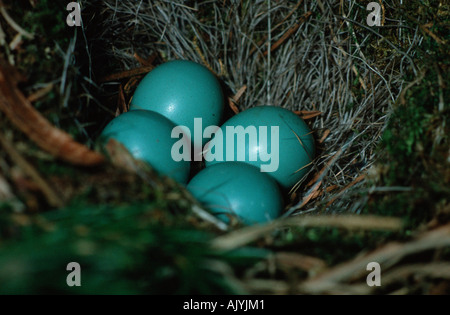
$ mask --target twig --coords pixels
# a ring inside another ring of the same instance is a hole
[[[117,110],[121,112],[122,113],[124,113],[128,111],[127,105],[125,100],[124,89],[121,83],[119,86],[119,94],[117,102]]]
[[[338,216],[328,215],[323,215],[319,216],[295,216],[276,220],[265,225],[245,227],[214,239],[212,243],[212,247],[222,250],[231,250],[246,245],[271,232],[279,228],[292,226],[311,227],[333,227],[351,230],[400,230],[403,224],[401,219],[389,217],[383,217],[356,215],[342,215]]]
[[[413,254],[432,249],[442,248],[450,245],[450,224],[423,234],[415,240],[411,242],[403,244],[394,242],[388,244],[364,257],[359,257],[337,266],[326,272],[312,279],[305,282],[300,285],[301,291],[316,294],[328,292],[333,290],[344,282],[356,278],[362,274],[366,273],[366,268],[369,263],[374,262],[378,263],[385,269],[399,261],[404,257]]]
[[[328,129],[326,130],[325,131],[323,135],[319,141],[319,143],[323,143],[330,134],[332,132]]]
[[[235,114],[238,114],[240,111],[238,107],[236,105],[241,97],[244,93],[246,91],[247,87],[245,84],[244,86],[240,88],[238,92],[231,98],[229,98],[229,105],[232,110]]]
[[[151,66],[145,66],[130,70],[128,70],[113,74],[106,76],[100,79],[99,82],[102,83],[113,81],[121,80],[122,79],[140,75],[145,74],[149,72],[154,69],[154,66],[149,65]]]
[[[314,118],[323,114],[321,111],[294,111],[295,114],[299,115],[302,119],[306,120]]]
[[[44,195],[50,205],[54,207],[62,207],[64,204],[64,202],[54,190],[30,163],[29,164],[26,160],[3,135],[0,134],[0,144],[8,154],[13,162],[21,168],[27,176],[28,176],[36,183]]]
[[[450,264],[447,262],[432,262],[428,264],[415,264],[398,267],[391,271],[383,273],[382,284],[383,286],[387,286],[398,281],[402,281],[406,279],[412,275],[416,276],[424,276],[434,278],[445,279],[450,280]]]
[[[296,253],[290,252],[276,252],[274,257],[276,264],[284,268],[294,269],[299,269],[307,271],[311,274],[318,272],[326,268],[326,262],[321,259]]]
[[[33,34],[28,32],[18,25],[10,16],[6,10],[2,1],[0,0],[0,12],[4,18],[13,29],[23,36],[29,39],[33,39],[34,37],[34,35]]]
[[[425,24],[427,25],[420,25],[420,29],[422,30],[427,34],[433,38],[438,44],[442,45],[446,43],[446,41],[441,39],[428,28],[431,25]]]
[[[53,83],[50,83],[45,86],[27,97],[27,100],[32,103],[42,98],[46,95],[52,90],[54,86]]]
[[[138,54],[136,53],[134,53],[134,56],[137,61],[143,66],[152,66],[154,61],[158,55],[159,54],[155,53],[151,55],[146,59],[145,59]]]

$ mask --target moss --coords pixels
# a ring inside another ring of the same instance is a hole
[[[9,12],[19,25],[34,35],[33,40],[27,39],[23,49],[18,51],[17,60],[17,65],[27,77],[30,82],[47,82],[54,78],[56,69],[61,69],[63,64],[58,60],[60,57],[60,49],[65,52],[74,33],[74,29],[67,26],[66,22],[67,12],[64,2],[44,1],[37,1],[35,7],[30,6],[30,2],[26,1],[20,5],[11,6]]]
[[[39,35],[56,41],[62,44],[66,44],[69,42],[71,34],[74,31],[67,27],[66,22],[66,18],[69,12],[66,9],[67,2],[61,1],[43,0],[36,2],[35,7],[30,10],[24,10],[23,15],[25,25],[34,33],[41,34]]]
[[[374,197],[369,207],[369,212],[385,215],[401,216],[407,218],[411,228],[415,227],[428,221],[436,215],[436,205],[448,201],[450,183],[449,178],[445,173],[449,163],[445,153],[449,146],[449,124],[450,120],[449,109],[446,103],[443,109],[441,100],[448,100],[450,89],[447,83],[443,85],[439,82],[450,82],[450,76],[448,70],[449,35],[448,34],[449,22],[441,19],[438,13],[439,9],[438,2],[433,2],[434,6],[420,6],[419,1],[411,3],[405,13],[411,26],[428,24],[430,32],[444,41],[438,40],[423,30],[424,41],[417,51],[416,62],[421,65],[419,76],[424,75],[419,81],[411,70],[405,78],[407,82],[417,82],[404,91],[403,98],[399,98],[382,139],[380,163],[386,167],[387,171],[382,178],[381,185],[391,187],[410,187],[410,192],[390,193]]]

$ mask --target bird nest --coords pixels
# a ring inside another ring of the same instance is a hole
[[[387,4],[382,5],[380,24],[389,26],[388,30],[367,24],[367,3],[344,1],[332,3],[317,1],[262,1],[212,1],[208,2],[144,1],[105,1],[98,10],[96,19],[84,22],[87,32],[93,31],[88,40],[98,46],[101,51],[92,57],[92,66],[100,72],[103,86],[116,95],[121,95],[127,103],[139,78],[136,74],[162,62],[177,59],[185,59],[203,64],[216,74],[223,84],[230,107],[234,113],[259,105],[275,105],[294,111],[306,121],[314,132],[318,150],[311,172],[291,192],[291,203],[287,210],[291,215],[318,211],[359,213],[367,201],[361,197],[361,191],[367,189],[367,175],[376,159],[376,149],[392,108],[400,93],[404,77],[404,70],[413,66],[411,56],[421,37],[411,31],[402,29],[402,21],[395,19],[394,9]],[[126,110],[126,104],[116,108],[115,102],[106,105],[113,112]],[[118,80],[120,74],[133,76]]]

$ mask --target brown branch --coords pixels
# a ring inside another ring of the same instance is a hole
[[[20,76],[15,68],[12,67],[0,58],[0,110],[3,111],[12,123],[23,132],[41,148],[56,157],[73,164],[87,166],[98,165],[104,161],[104,157],[100,154],[75,141],[70,135],[55,127],[35,109],[29,101],[17,87],[17,80]]]

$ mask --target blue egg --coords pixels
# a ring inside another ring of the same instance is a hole
[[[290,110],[274,106],[257,106],[244,111],[234,116],[222,125],[219,132],[214,136],[212,141],[206,145],[206,151],[205,158],[207,167],[226,161],[239,161],[247,163],[258,168],[276,180],[284,189],[290,189],[305,176],[312,166],[315,150],[314,138],[310,129],[303,120]]]
[[[221,120],[222,114],[224,107],[224,96],[219,81],[212,72],[205,67],[197,63],[183,60],[175,60],[163,64],[157,67],[146,75],[139,84],[135,92],[131,102],[130,110],[142,109],[155,111],[166,117],[177,125],[182,126],[186,126],[190,134],[190,138],[194,139],[194,118],[201,118],[203,127],[202,132],[206,127],[219,124]],[[202,139],[202,144],[206,143],[206,139]]]
[[[170,177],[182,184],[186,184],[189,178],[190,170],[190,162],[186,161],[176,161],[172,158],[171,151],[175,143],[180,140],[171,138],[171,131],[176,127],[175,124],[163,116],[155,112],[142,110],[136,110],[122,114],[111,121],[102,132],[100,137],[101,141],[105,143],[112,138],[124,145],[133,157],[146,162],[161,175]]]
[[[275,180],[265,174],[260,172],[256,167],[240,162],[225,162],[208,167],[199,172],[189,183],[187,188],[196,199],[215,215],[224,222],[229,223],[229,215],[237,217],[242,223],[250,225],[251,224],[266,223],[280,216],[283,208],[283,199],[278,186]]]

